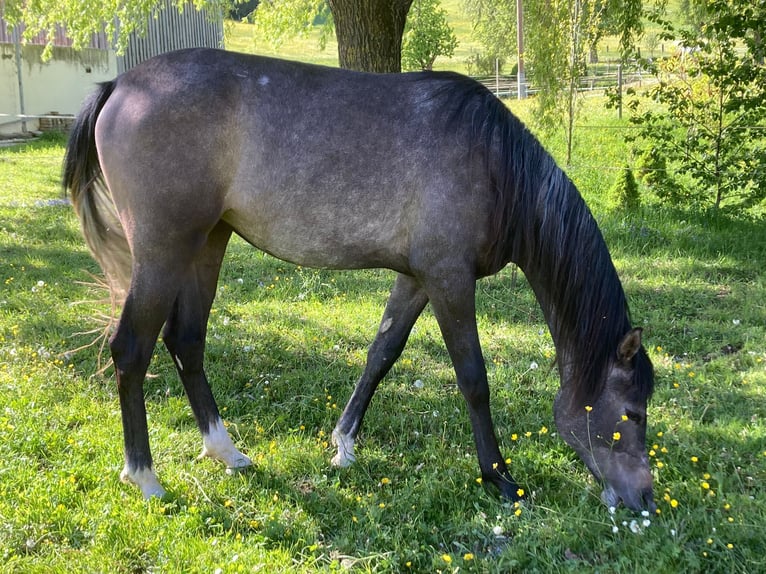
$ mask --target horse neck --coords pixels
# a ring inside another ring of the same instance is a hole
[[[515,201],[527,203],[515,213],[524,218],[509,222],[509,233],[522,236],[511,241],[515,246],[512,259],[524,272],[542,308],[556,347],[563,383],[572,385],[577,402],[589,401],[599,394],[610,358],[614,356],[620,339],[630,328],[624,292],[598,226],[574,185],[552,160],[540,163],[545,169],[535,177],[530,173],[527,177],[534,178],[535,184],[518,189]]]

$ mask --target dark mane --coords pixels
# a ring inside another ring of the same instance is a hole
[[[600,395],[609,365],[615,357],[619,342],[631,327],[625,294],[598,226],[576,187],[527,128],[485,87],[465,77],[450,74],[448,83],[438,90],[453,122],[471,122],[471,151],[484,154],[497,196],[491,236],[496,238],[492,255],[494,273],[510,262],[516,263],[525,274],[540,303],[556,344],[560,368],[566,370],[573,391],[573,401],[581,406],[591,403]],[[643,350],[636,357],[634,389],[637,398],[648,398],[652,391],[651,363]]]

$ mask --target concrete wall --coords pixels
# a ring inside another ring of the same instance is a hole
[[[53,57],[44,64],[41,59],[43,46],[27,45],[21,47],[21,77],[23,85],[25,115],[38,116],[51,114],[76,115],[83,100],[94,88],[97,83],[113,79],[117,74],[117,65],[115,53],[109,50],[87,49],[77,52],[69,48],[54,48]],[[0,44],[0,130],[0,134],[22,132],[22,120],[15,116],[21,115],[15,48],[14,44]],[[26,128],[31,131],[39,128],[38,119],[28,119]]]

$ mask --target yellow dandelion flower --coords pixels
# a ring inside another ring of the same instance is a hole
[[[676,499],[671,499],[670,502],[670,506],[673,508],[677,508],[679,503],[678,502]]]
[[[732,547],[734,547],[732,543],[729,543],[725,546],[730,550],[734,548]]]
[[[378,505],[380,507],[378,508],[384,509],[386,506],[386,504],[382,502]]]
[[[517,441],[518,439],[518,435],[517,433],[513,433],[511,436],[511,440],[513,441]],[[764,453],[765,454],[766,456],[766,453]]]
[[[412,563],[411,561],[407,561],[405,564],[405,565],[407,568],[411,568],[412,567]]]
[[[482,477],[478,477],[475,479],[478,484],[482,484],[483,480]]]
[[[698,461],[698,457],[696,456],[692,456],[690,460],[692,461],[690,462],[697,463]]]
[[[628,416],[626,414],[622,414],[624,415],[621,415],[621,420],[622,422],[626,422],[628,420]]]
[[[710,489],[710,485],[707,481],[703,481],[701,484],[701,486],[704,490],[708,490]]]
[[[385,477],[384,476],[381,480],[381,484],[383,485],[387,485],[391,483],[391,481],[389,478]]]
[[[614,441],[619,441],[621,437],[621,433],[619,432],[614,432],[612,437]]]
[[[730,517],[727,518],[727,519],[729,523],[733,523],[734,522],[734,518],[730,516]]]
[[[663,495],[663,499],[667,502],[670,502],[671,498],[669,494],[667,492]]]
[[[496,462],[492,464],[494,465],[492,466],[493,470],[496,470],[498,468],[499,464],[499,463]]]
[[[656,463],[657,468],[660,469],[664,467],[664,463],[663,462],[658,460]]]
[[[540,430],[539,429],[539,434],[546,434],[548,433],[548,429],[546,426],[542,426]]]
[[[505,461],[506,465],[510,465],[511,463],[511,458],[506,458]]]
[[[656,453],[657,452],[653,449],[650,449],[648,453],[648,454],[650,457],[654,457]]]
[[[522,512],[522,510],[521,508],[517,508],[514,512],[515,516],[520,516]]]
[[[448,554],[443,554],[441,557],[444,562],[448,564],[450,564],[452,561],[452,557]]]
[[[705,480],[709,480],[711,477],[711,475],[707,472],[703,474],[703,479]]]
[[[662,437],[664,434],[664,432],[662,431],[658,431],[660,432],[657,432],[656,436],[658,437]]]
[[[466,561],[470,561],[474,559],[474,554],[473,554],[469,552],[464,555],[463,558]]]
[[[713,540],[712,538],[708,538],[706,541],[706,542],[708,545],[712,545],[713,544]]]
[[[527,431],[526,433],[525,431],[525,437],[529,438],[530,437],[532,436],[532,432],[531,431]]]
[[[592,410],[592,406],[589,405],[585,406],[585,408],[586,412],[590,413]]]
[[[729,503],[725,503],[723,507],[726,511],[730,510],[731,506]]]
[[[521,497],[520,498],[524,496],[525,492],[523,488],[519,488],[516,492],[517,496]]]

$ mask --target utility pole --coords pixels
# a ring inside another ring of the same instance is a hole
[[[517,79],[517,83],[518,99],[525,99],[527,95],[527,90],[524,67],[524,54],[523,31],[523,0],[516,0],[517,16],[517,50],[518,56]]]
[[[21,33],[18,25],[13,28],[14,47],[15,53],[15,61],[17,73],[18,85],[19,107],[19,111],[21,119],[22,132],[27,132],[27,127],[25,109],[24,92],[22,72],[21,43]]]

